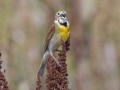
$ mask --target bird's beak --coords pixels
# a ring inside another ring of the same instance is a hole
[[[66,18],[66,14],[62,14],[63,17]]]
[[[66,16],[66,14],[61,15],[65,18]]]
[[[66,18],[66,14],[64,13],[59,16],[62,17]]]

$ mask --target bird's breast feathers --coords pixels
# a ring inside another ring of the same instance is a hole
[[[69,35],[70,31],[69,30],[69,26],[64,26],[60,25],[62,26],[56,26],[57,31],[56,29],[56,31],[60,37],[61,37],[64,42],[66,41]]]

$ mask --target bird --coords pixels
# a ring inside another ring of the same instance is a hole
[[[65,43],[67,40],[69,36],[70,32],[70,25],[68,21],[67,22],[66,12],[64,11],[58,11],[55,15],[54,22],[53,24],[49,30],[46,38],[46,42],[44,48],[44,52],[41,64],[37,74],[37,76],[43,77],[44,71],[45,71],[46,63],[48,59],[49,56],[53,56],[52,57],[55,61],[58,66],[61,66],[58,61],[53,55],[54,52],[57,51],[58,51],[58,49],[61,45],[61,40]]]

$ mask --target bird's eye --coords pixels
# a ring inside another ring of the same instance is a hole
[[[57,14],[60,15],[60,13]]]

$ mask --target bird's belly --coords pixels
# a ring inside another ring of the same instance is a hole
[[[51,40],[49,44],[49,50],[53,52],[60,47],[61,43],[61,38],[58,34],[54,34],[52,39]]]
[[[69,35],[69,32],[62,32],[60,33],[61,39],[65,42],[66,41]]]

